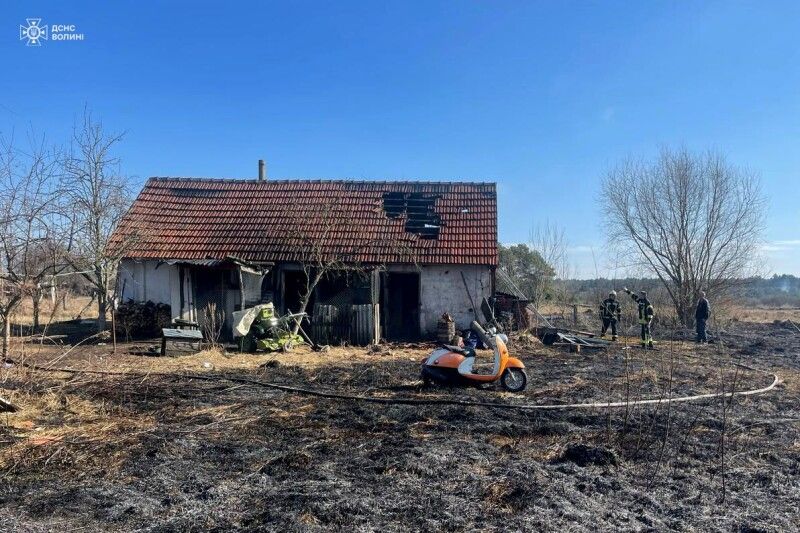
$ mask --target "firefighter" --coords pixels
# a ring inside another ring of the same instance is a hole
[[[654,311],[653,307],[647,298],[646,291],[640,291],[638,295],[626,288],[622,289],[631,296],[633,300],[637,302],[639,323],[641,326],[641,347],[646,348],[653,349],[653,343],[650,330],[651,325],[654,315]]]
[[[706,298],[706,294],[704,291],[700,291],[700,297],[697,304],[695,315],[696,323],[697,343],[707,343],[706,326],[707,321],[710,316],[710,304]]]
[[[616,299],[616,291],[612,290],[609,295],[602,303],[600,307],[600,316],[602,321],[601,338],[605,337],[606,332],[610,325],[612,334],[612,341],[616,341],[618,337],[617,334],[617,324],[621,316],[621,307],[619,303]]]

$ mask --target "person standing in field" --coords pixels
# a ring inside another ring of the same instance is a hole
[[[640,291],[638,295],[626,288],[622,289],[631,296],[633,300],[637,302],[639,323],[641,327],[641,344],[642,348],[646,348],[653,349],[653,341],[651,335],[651,325],[654,315],[654,309],[648,299],[646,291]]]
[[[600,307],[600,314],[602,322],[601,338],[605,337],[606,332],[610,325],[612,334],[612,340],[616,341],[618,337],[617,334],[617,324],[620,319],[621,313],[621,307],[619,303],[616,299],[616,291],[612,290],[609,295],[602,303]]]
[[[707,343],[706,324],[710,316],[710,304],[706,298],[706,294],[703,290],[700,293],[700,298],[698,301],[695,314],[696,324],[696,335],[697,333],[696,342],[699,343]]]

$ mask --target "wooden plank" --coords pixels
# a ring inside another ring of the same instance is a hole
[[[312,323],[312,337],[315,342],[321,344],[330,344],[340,332],[336,331],[339,319],[339,308],[333,305],[315,304],[314,309]]]
[[[162,328],[162,337],[172,340],[202,340],[203,338],[202,332],[198,330]]]
[[[595,335],[594,333],[578,330],[565,328],[560,330],[563,331],[574,334],[587,337],[594,337]]]
[[[376,302],[373,306],[373,344],[378,344],[381,338],[380,325],[380,306]]]
[[[188,349],[178,351],[199,351],[202,347],[203,336],[201,331],[197,330],[168,328],[162,328],[161,356],[167,355],[167,342],[171,342],[174,348],[176,344],[183,345],[188,345]]]

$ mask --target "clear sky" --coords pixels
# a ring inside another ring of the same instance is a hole
[[[769,273],[800,273],[800,2],[662,2],[350,1],[322,2],[126,1],[66,2],[4,2],[0,10],[0,131],[20,133],[31,127],[57,141],[67,136],[73,120],[87,103],[110,129],[128,132],[119,152],[127,174],[139,182],[149,176],[255,177],[258,158],[267,159],[269,176],[279,178],[490,180],[498,181],[500,238],[504,242],[526,242],[532,226],[548,219],[565,227],[579,275],[594,276],[594,254],[604,275],[604,219],[597,200],[599,179],[613,163],[627,156],[652,156],[661,145],[720,150],[733,162],[759,172],[771,204],[764,252]],[[42,18],[40,25],[74,25],[81,41],[42,41],[38,48],[19,40],[19,27],[29,18]]]

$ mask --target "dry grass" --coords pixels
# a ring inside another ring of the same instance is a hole
[[[714,313],[710,324],[711,328],[717,325],[727,325],[734,322],[768,323],[781,322],[790,320],[800,327],[800,307],[749,307],[737,305],[732,305],[726,302],[718,303],[712,302]],[[538,308],[541,313],[546,316],[560,317],[569,324],[573,316],[572,306],[548,303]],[[577,304],[579,319],[589,325],[596,324],[598,331],[601,324],[596,313],[597,305]],[[663,304],[657,305],[657,315],[660,322],[672,323],[676,321],[674,312],[671,306]],[[626,316],[636,311],[633,305],[627,305],[630,299],[623,299],[623,323]]]
[[[291,363],[294,367],[310,370],[333,364],[345,368],[351,368],[378,361],[390,362],[411,361],[418,362],[430,352],[431,346],[425,344],[408,346],[403,349],[373,354],[361,347],[332,347],[326,351],[315,351],[306,345],[297,346],[291,353],[256,354],[258,355],[224,352],[220,350],[204,350],[198,353],[171,357],[133,355],[128,352],[141,350],[147,347],[135,343],[125,344],[120,343],[117,354],[112,354],[110,345],[80,347],[62,359],[63,349],[57,346],[33,344],[25,347],[25,360],[39,365],[60,368],[89,369],[107,371],[149,373],[192,373],[238,371],[253,371],[276,363],[281,364]]]
[[[67,295],[65,299],[60,295],[58,300],[54,306],[48,294],[42,301],[40,305],[40,324],[46,324],[50,322],[59,322],[72,320],[76,318],[92,319],[97,317],[97,308],[96,303],[91,301],[90,296],[81,296]],[[15,323],[26,325],[31,325],[33,321],[33,306],[30,298],[26,298],[19,305],[13,317]]]
[[[506,394],[495,388],[417,389],[419,362],[431,345],[392,345],[378,353],[363,348],[337,347],[322,353],[303,347],[290,354],[225,354],[213,351],[172,358],[131,355],[126,344],[113,356],[109,346],[81,346],[56,363],[63,367],[135,372],[125,376],[42,374],[15,367],[0,370],[0,384],[21,410],[0,419],[0,496],[4,506],[43,530],[54,529],[51,516],[65,521],[62,529],[85,527],[88,531],[149,529],[176,530],[444,530],[643,529],[632,517],[645,516],[653,530],[725,529],[773,520],[777,528],[788,529],[796,494],[788,480],[799,451],[796,427],[761,425],[740,432],[730,446],[731,487],[724,522],[713,522],[702,510],[715,506],[719,478],[715,476],[720,427],[718,403],[675,405],[668,419],[673,429],[666,435],[667,410],[648,407],[615,411],[563,411],[526,414],[505,409],[361,404],[292,395],[225,381],[192,380],[180,375],[214,372],[314,388],[351,392],[539,403],[595,400],[621,394],[625,387],[624,362],[630,359],[633,396],[653,396],[663,389],[671,350],[684,354],[673,385],[682,394],[719,391],[718,369],[731,360],[714,347],[666,341],[656,352],[640,350],[570,354],[559,348],[512,343],[512,351],[528,365],[530,389],[521,395]],[[771,325],[733,338],[740,356],[785,365],[783,391],[735,401],[731,428],[796,415],[798,338],[787,328]],[[620,468],[590,464],[580,467],[562,456],[574,442],[615,453],[623,463]],[[59,357],[59,347],[31,347],[27,359],[42,365]],[[763,386],[764,375],[740,375],[740,388]],[[653,468],[662,441],[668,447],[659,478]]]
[[[747,308],[735,307],[730,314],[731,317],[739,321],[745,322],[764,323],[783,322],[789,319],[800,327],[800,308],[771,308],[763,307]]]
[[[128,456],[126,448],[137,440],[139,434],[152,430],[156,423],[155,417],[139,414],[133,415],[120,407],[101,400],[93,400],[71,392],[83,382],[89,382],[81,378],[65,377],[66,381],[49,381],[36,374],[24,371],[12,377],[20,377],[26,387],[11,391],[10,396],[20,410],[5,417],[5,424],[0,433],[0,440],[9,444],[0,452],[0,470],[7,475],[19,475],[44,465],[55,469],[65,465],[72,469],[92,471],[100,467],[112,472]],[[113,386],[112,380],[107,380],[107,386]]]
[[[548,302],[539,307],[538,308],[539,312],[547,316],[562,316],[566,319],[572,316],[572,305],[567,305]],[[599,301],[596,305],[583,304],[581,303],[577,304],[579,314],[585,313],[587,311],[593,311],[597,309],[599,305]]]

